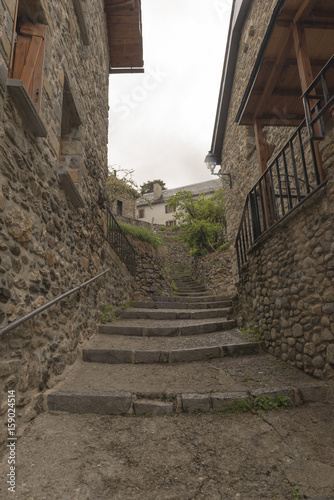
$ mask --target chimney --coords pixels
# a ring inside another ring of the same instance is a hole
[[[153,198],[155,201],[161,198],[162,194],[162,188],[160,184],[158,183],[154,183],[153,186]]]

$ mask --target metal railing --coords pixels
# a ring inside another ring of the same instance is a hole
[[[325,134],[324,115],[330,107],[334,105],[334,95],[333,91],[334,81],[334,55],[333,55],[302,96],[309,135],[313,140],[322,140]]]
[[[107,240],[121,260],[122,260],[133,276],[135,276],[136,272],[136,255],[135,251],[125,235],[117,221],[111,212],[110,208],[106,206],[107,226],[107,234],[106,236]]]
[[[318,165],[313,142],[306,134],[306,121],[304,120],[271,163],[250,191],[247,196],[236,240],[236,245],[239,273],[242,266],[247,260],[248,251],[257,240],[269,229],[285,217],[322,184],[320,178]]]
[[[80,285],[65,293],[59,296],[40,307],[16,320],[0,330],[0,338],[4,335],[37,315],[60,301],[75,293],[84,287],[90,284],[98,279],[110,271],[110,268],[101,273]]]

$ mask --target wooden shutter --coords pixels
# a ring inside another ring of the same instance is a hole
[[[20,21],[18,29],[16,48],[14,59],[13,78],[22,80],[30,96],[38,111],[39,111],[41,102],[42,87],[46,31],[47,27],[46,25]]]

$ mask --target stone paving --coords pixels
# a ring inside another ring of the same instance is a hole
[[[255,339],[245,338],[235,326],[227,330],[193,335],[137,337],[98,333],[84,348],[82,361],[60,376],[59,383],[46,395],[44,412],[33,420],[17,443],[17,469],[15,494],[8,492],[6,481],[9,466],[5,449],[0,464],[0,497],[22,500],[157,500],[334,500],[334,414],[332,386],[309,376],[261,351],[261,344]],[[174,296],[164,303],[162,297],[152,304],[152,310],[168,309],[175,304],[179,312],[201,310],[198,297],[179,301]],[[287,397],[294,406],[269,411],[254,406],[254,400],[265,395]],[[249,411],[231,411],[234,401],[245,402]],[[170,320],[162,320],[161,332],[168,333]],[[100,363],[88,359],[94,352],[101,356]],[[213,349],[219,348],[219,356],[215,357]]]

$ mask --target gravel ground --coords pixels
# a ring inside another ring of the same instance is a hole
[[[14,498],[18,500],[241,500],[286,500],[300,498],[334,499],[334,406],[317,403],[283,410],[276,410],[260,415],[249,413],[226,415],[177,415],[162,417],[120,417],[42,413],[31,423],[16,445],[16,493],[7,493],[7,450],[3,455],[0,465],[0,499]]]

